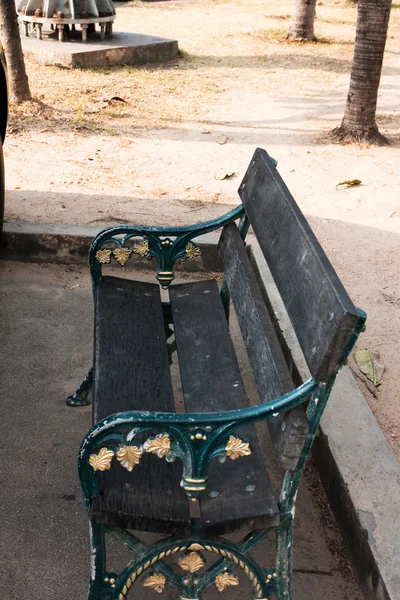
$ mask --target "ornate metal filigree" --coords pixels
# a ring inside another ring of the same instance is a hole
[[[249,443],[243,441],[239,438],[235,437],[231,435],[225,449],[228,456],[233,460],[243,456],[249,456],[252,452]]]
[[[155,454],[160,458],[164,458],[168,453],[170,449],[171,445],[171,441],[168,435],[163,435],[152,438],[147,445],[145,442],[144,446],[146,451],[147,452]]]
[[[166,579],[163,575],[159,574],[155,574],[147,578],[143,584],[144,587],[149,587],[155,590],[156,592],[161,593],[164,589],[166,583]]]
[[[220,574],[216,576],[215,580],[215,584],[219,592],[223,592],[226,588],[233,586],[238,586],[239,584],[239,579],[236,577],[226,572]]]
[[[196,549],[214,553],[224,558],[229,560],[242,569],[249,579],[254,590],[255,596],[258,600],[268,600],[263,597],[261,584],[255,572],[246,564],[245,557],[242,559],[232,552],[227,549],[226,550],[215,545],[192,543],[189,547],[185,545],[172,547],[159,553],[159,554],[148,560],[131,573],[128,577],[122,591],[118,596],[118,600],[124,600],[130,588],[141,574],[158,562],[176,553],[180,553],[189,550]],[[183,558],[179,563],[183,570],[189,571],[193,573],[202,568],[205,563],[197,553],[191,551],[191,554]],[[186,566],[188,559],[194,555],[190,560],[189,565],[197,568],[193,571],[187,568],[182,567],[182,561]]]
[[[143,257],[147,256],[149,252],[149,243],[147,239],[145,239],[141,242],[140,242],[133,247],[133,252]]]
[[[106,264],[110,263],[111,259],[111,253],[112,253],[110,249],[101,249],[96,252],[96,258],[100,264]]]
[[[119,264],[124,265],[128,262],[129,258],[132,253],[132,250],[128,248],[118,248],[113,251],[114,255]]]
[[[140,463],[140,460],[143,453],[142,449],[135,446],[125,446],[119,450],[116,454],[118,460],[124,468],[125,468],[130,472],[133,470],[134,466]]]
[[[199,247],[194,244],[190,242],[186,246],[185,253],[186,251],[186,258],[190,260],[200,256],[204,253],[203,252]]]
[[[205,564],[202,558],[195,552],[192,552],[186,556],[179,561],[179,565],[182,569],[191,573],[194,573],[200,570]]]
[[[92,454],[89,459],[89,463],[95,471],[102,471],[109,470],[111,466],[111,462],[114,456],[114,452],[105,448],[101,448],[98,454]]]

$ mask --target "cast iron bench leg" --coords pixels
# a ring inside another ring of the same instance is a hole
[[[92,388],[93,378],[93,367],[91,367],[87,375],[83,380],[80,386],[75,393],[69,396],[67,400],[67,405],[72,406],[85,406],[91,404],[91,401],[87,398]]]
[[[90,523],[91,551],[91,570],[88,596],[88,600],[99,600],[104,597],[104,586],[106,585],[110,586],[110,590],[115,585],[110,580],[105,581],[105,563],[106,559],[105,536],[103,527],[94,523]]]

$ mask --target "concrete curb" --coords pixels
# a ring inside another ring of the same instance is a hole
[[[400,600],[400,464],[387,442],[349,369],[345,367],[339,375],[321,425],[321,430],[314,446],[314,457],[331,506],[367,600]],[[87,255],[90,242],[102,228],[96,227],[46,223],[9,222],[4,224],[4,232],[0,253],[1,259],[66,264],[87,264]],[[259,283],[264,287],[277,310],[280,318],[280,324],[297,362],[301,365],[302,375],[307,376],[307,367],[290,329],[290,323],[260,250],[254,239],[249,238],[249,254],[258,274]],[[219,271],[221,266],[217,251],[218,234],[202,236],[200,245],[204,251],[203,255],[194,261],[186,261],[178,268],[187,271]],[[135,269],[150,268],[147,260],[135,260]]]
[[[344,367],[339,374],[321,422],[319,434],[313,446],[313,455],[328,499],[364,593],[366,600],[400,600],[400,464],[387,441],[348,367]],[[306,362],[275,284],[258,244],[254,243],[250,249],[250,256],[261,288],[265,289],[279,319],[279,324],[304,381],[310,376]]]
[[[0,246],[0,259],[26,262],[83,265],[88,265],[88,254],[90,243],[97,234],[105,228],[104,226],[71,225],[60,223],[47,223],[15,221],[9,221],[4,223],[3,235]],[[189,272],[220,271],[222,267],[216,248],[219,236],[215,234],[202,235],[199,244],[203,250],[203,255],[195,260],[186,261],[176,265],[176,270]],[[128,262],[124,269],[130,269],[146,270],[155,266],[146,259],[135,256],[135,261]]]

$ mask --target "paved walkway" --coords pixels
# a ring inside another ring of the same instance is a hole
[[[1,443],[2,462],[0,494],[1,520],[0,550],[2,558],[0,570],[4,598],[18,598],[29,600],[85,600],[89,569],[89,555],[87,519],[81,499],[76,464],[78,447],[91,423],[91,408],[70,409],[65,403],[66,396],[74,390],[90,364],[92,336],[92,309],[90,283],[87,271],[53,266],[24,265],[19,263],[0,262],[0,362],[1,366],[0,393],[2,414]],[[295,545],[295,582],[296,600],[361,600],[362,596],[351,575],[341,542],[314,471],[310,469],[299,496]],[[140,587],[129,595],[145,600],[158,597],[154,591]],[[233,600],[245,597],[241,586],[222,596]],[[221,595],[214,590],[206,593],[207,600],[216,600]],[[162,596],[170,600],[175,600],[172,590]]]

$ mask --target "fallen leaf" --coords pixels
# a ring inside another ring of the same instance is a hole
[[[358,370],[354,369],[350,367],[354,376],[358,378],[367,388],[370,393],[377,399],[379,398],[378,394],[374,386],[370,380],[366,377],[366,375]]]
[[[107,98],[102,101],[109,103],[113,101],[119,101],[117,102],[127,103],[123,98],[116,96],[112,96],[114,97]]]
[[[364,350],[357,350],[354,355],[355,360],[357,365],[361,372],[365,374],[368,378],[374,385],[376,388],[380,385],[385,367],[384,364],[379,362],[380,356],[379,352],[372,350],[366,349]]]
[[[382,291],[379,292],[382,294],[384,300],[395,306],[400,306],[400,298],[396,298],[396,297],[390,294],[385,293]]]
[[[228,179],[235,175],[235,172],[221,172],[223,173],[215,174],[214,177],[217,180],[221,180]]]
[[[224,145],[230,141],[229,137],[225,136],[218,136],[220,137],[216,138],[216,142],[220,145]]]
[[[354,179],[352,180],[345,180],[341,182],[336,185],[336,189],[338,189],[339,186],[345,185],[349,187],[353,186],[357,186],[361,184],[362,182],[362,181],[358,179]]]

